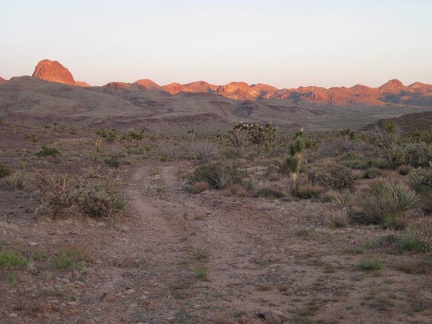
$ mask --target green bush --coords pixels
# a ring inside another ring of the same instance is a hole
[[[52,148],[44,146],[42,146],[39,152],[36,152],[35,155],[39,157],[55,156],[60,155],[60,153],[56,148]]]
[[[362,270],[373,271],[377,271],[382,269],[383,264],[382,260],[379,259],[374,257],[375,258],[368,258],[360,260],[359,264],[359,268]]]
[[[12,251],[0,251],[0,268],[22,268],[27,266],[28,262],[28,260],[24,258],[24,257],[17,253]]]
[[[90,258],[87,250],[82,248],[76,247],[64,249],[56,253],[52,261],[52,266],[58,269],[74,269],[78,270],[82,269],[83,262],[89,261]]]
[[[0,178],[3,178],[10,175],[12,173],[11,169],[0,163]]]
[[[106,158],[104,161],[107,165],[111,167],[116,168],[120,166],[120,161],[118,156],[117,155],[113,155]]]
[[[404,223],[403,219],[401,219],[406,213],[415,208],[420,206],[420,196],[416,194],[413,190],[401,184],[385,181],[379,181],[371,184],[360,200],[363,213],[362,220],[368,224],[376,224],[385,225],[390,227],[399,229]]]
[[[338,190],[347,189],[353,189],[354,183],[354,178],[352,170],[342,166],[334,165],[325,165],[321,167],[312,169],[308,172],[307,176],[309,180],[312,184],[321,186],[330,189]]]

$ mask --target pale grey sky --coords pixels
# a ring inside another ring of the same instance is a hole
[[[38,61],[46,58],[59,61],[71,71],[76,79],[95,85],[102,85],[112,81],[134,82],[139,79],[149,78],[161,85],[173,82],[185,83],[202,80],[215,84],[225,84],[232,81],[244,81],[250,84],[265,83],[284,88],[312,85],[328,87],[335,86],[351,86],[358,83],[376,87],[395,77],[407,85],[416,81],[432,84],[432,0],[327,0],[208,1],[86,0],[65,1],[44,0],[0,0],[0,18],[3,28],[0,38],[0,76],[7,79],[13,76],[31,75]]]

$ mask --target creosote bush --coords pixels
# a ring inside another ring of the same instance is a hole
[[[354,178],[352,170],[342,166],[331,164],[333,165],[325,165],[321,167],[312,169],[308,172],[307,176],[309,180],[312,184],[319,185],[329,189],[337,190],[348,189],[353,189],[354,185]]]
[[[191,183],[200,182],[205,182],[212,188],[218,189],[222,189],[226,188],[229,184],[241,184],[246,176],[246,172],[241,170],[237,166],[231,165],[227,166],[219,163],[208,163],[200,166],[195,169],[189,180]]]

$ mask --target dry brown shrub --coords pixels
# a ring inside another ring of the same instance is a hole
[[[191,189],[190,187],[192,193],[197,194],[205,191],[209,189],[209,186],[207,182],[201,181],[197,181],[199,182],[195,182],[191,185]]]

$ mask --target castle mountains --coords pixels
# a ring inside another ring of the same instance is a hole
[[[173,83],[161,86],[148,79],[142,79],[133,83],[111,82],[102,87],[107,89],[125,91],[137,88],[148,91],[166,92],[167,94],[176,95],[180,93],[206,93],[217,94],[229,99],[243,101],[247,100],[254,101],[258,99],[272,99],[276,100],[291,99],[297,102],[302,101],[309,103],[324,104],[335,106],[343,106],[361,104],[365,104],[373,106],[381,106],[391,103],[424,106],[432,106],[432,85],[417,82],[407,86],[403,85],[399,80],[391,80],[377,88],[372,88],[359,84],[349,88],[345,87],[333,87],[328,89],[321,87],[311,86],[294,89],[278,89],[270,85],[262,84],[249,85],[244,82],[232,82],[226,85],[214,85],[203,81],[199,81],[186,84]],[[38,63],[32,76],[43,80],[84,87],[91,87],[84,82],[75,81],[70,71],[58,62],[45,59]]]
[[[397,80],[391,80],[376,89],[362,85],[328,88],[312,86],[293,89],[278,89],[270,85],[262,84],[250,85],[244,82],[234,82],[224,85],[215,85],[202,81],[185,84],[173,83],[161,86],[148,79],[138,80],[132,83],[118,82],[111,82],[103,86],[90,86],[84,82],[76,81],[70,71],[58,62],[43,59],[36,67],[32,76],[13,77],[9,80],[0,79],[0,119],[30,126],[39,126],[56,122],[73,127],[84,127],[137,129],[155,133],[185,134],[190,128],[202,133],[209,133],[231,129],[237,122],[258,123],[272,122],[281,131],[298,130],[301,126],[307,130],[331,130],[348,128],[357,129],[384,118],[398,117],[405,114],[432,111],[432,85],[417,83],[406,86]]]

